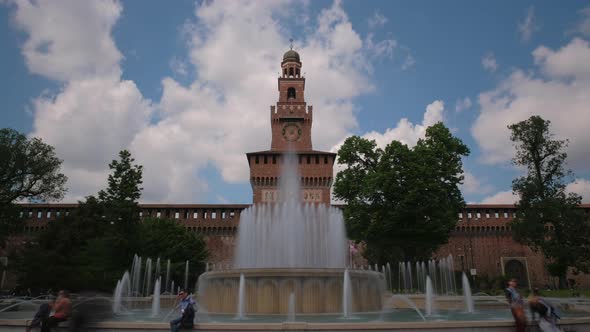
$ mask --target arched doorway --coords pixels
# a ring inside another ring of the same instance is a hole
[[[519,285],[522,287],[528,287],[528,277],[527,268],[523,262],[519,260],[515,259],[510,259],[505,262],[504,269],[504,273],[507,278],[514,278],[518,279]]]

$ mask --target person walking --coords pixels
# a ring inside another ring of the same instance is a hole
[[[556,309],[547,301],[539,296],[539,291],[536,287],[533,292],[528,301],[532,316],[534,321],[536,315],[539,315],[538,325],[541,331],[546,332],[558,332],[560,331],[557,325],[557,321],[560,317],[560,316]]]
[[[508,286],[505,291],[505,293],[508,303],[510,304],[511,312],[515,320],[516,332],[525,332],[526,326],[526,318],[524,308],[524,301],[517,289],[518,282],[517,279],[510,279],[508,282]]]
[[[181,316],[171,321],[170,322],[170,332],[177,332],[181,329],[192,329],[194,325],[195,311],[195,307],[196,302],[192,298],[185,290],[181,290],[178,295],[180,299],[179,307],[181,312]]]

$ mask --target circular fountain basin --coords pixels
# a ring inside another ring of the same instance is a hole
[[[289,296],[294,293],[295,301],[293,311],[297,314],[309,314],[342,313],[343,307],[344,269],[334,268],[257,268],[255,269],[239,269],[223,271],[215,271],[204,273],[199,279],[199,301],[208,312],[213,313],[235,314],[238,310],[239,298],[240,276],[244,275],[244,306],[243,310],[245,314],[287,314],[289,310]],[[380,311],[382,307],[385,281],[383,274],[375,271],[361,270],[350,270],[349,274],[350,278],[351,307],[353,312],[373,312]]]

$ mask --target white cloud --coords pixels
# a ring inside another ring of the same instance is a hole
[[[149,200],[184,201],[193,199],[207,189],[207,180],[199,177],[200,170],[209,165],[216,167],[225,181],[233,183],[248,181],[248,167],[244,152],[268,149],[270,144],[269,106],[277,101],[276,81],[282,54],[286,51],[289,37],[284,31],[282,20],[289,20],[290,4],[282,2],[236,1],[203,2],[195,11],[196,19],[188,30],[190,63],[197,68],[197,79],[187,87],[170,78],[162,80],[163,95],[159,105],[163,119],[156,125],[138,134],[132,144],[133,149],[146,166],[146,178],[160,177],[153,186],[146,186],[145,195]],[[369,42],[355,31],[339,1],[335,1],[332,6],[323,10],[308,22],[314,27],[294,46],[301,56],[306,80],[306,100],[314,106],[313,144],[315,149],[330,148],[357,127],[353,98],[373,90],[370,79],[371,65],[370,60],[376,52],[385,57],[393,46],[382,41]],[[171,184],[169,177],[179,180]]]
[[[63,159],[63,171],[69,178],[68,184],[69,190],[66,200],[74,200],[95,193],[106,184],[108,162],[117,157],[117,152],[127,147],[138,133],[148,124],[152,109],[150,101],[144,99],[134,82],[120,79],[119,61],[122,57],[115,45],[111,35],[111,31],[123,9],[118,2],[109,0],[85,2],[79,1],[16,1],[14,20],[19,27],[28,34],[22,49],[29,71],[64,83],[56,94],[44,94],[34,100],[34,119],[32,135],[40,137],[46,142],[54,146],[59,157]]]
[[[177,57],[174,57],[170,60],[169,65],[171,70],[176,74],[182,76],[186,76],[188,73],[188,63],[184,60],[181,59]]]
[[[37,1],[17,0],[14,18],[16,25],[27,33],[28,37],[22,47],[22,51],[28,67],[31,72],[53,79],[62,81],[108,75],[117,77],[120,73],[118,65],[122,57],[111,38],[110,33],[122,10],[121,5],[116,1],[41,0]]]
[[[397,41],[392,39],[387,39],[381,40],[375,43],[373,40],[373,34],[369,33],[366,38],[365,41],[366,48],[377,58],[381,57],[385,57],[391,59],[393,58],[394,52],[397,46]]]
[[[209,191],[209,183],[202,173],[205,168],[215,167],[226,182],[247,182],[248,167],[244,153],[270,148],[269,106],[277,101],[276,81],[282,55],[289,45],[285,24],[299,16],[289,15],[297,4],[274,1],[219,1],[198,3],[195,13],[195,22],[186,25],[182,32],[188,43],[187,65],[195,67],[196,78],[190,85],[184,85],[169,77],[162,79],[162,97],[156,106],[145,99],[132,81],[121,80],[120,55],[111,34],[123,8],[118,1],[103,0],[90,2],[39,1],[34,3],[23,1],[16,6],[15,17],[19,26],[28,36],[22,50],[31,71],[64,83],[55,95],[38,97],[35,102],[33,135],[38,136],[56,147],[59,156],[64,159],[64,171],[70,177],[68,201],[93,193],[106,185],[107,163],[116,158],[119,150],[129,148],[139,164],[144,165],[144,202],[195,202]],[[377,57],[391,57],[395,43],[364,38],[355,31],[339,0],[332,5],[309,19],[308,26],[313,26],[295,46],[301,55],[306,79],[306,98],[314,107],[313,143],[315,149],[328,149],[350,134],[357,126],[354,98],[374,90],[371,80],[372,60]],[[182,75],[191,69],[174,57],[169,63],[176,74]],[[424,121],[430,121],[437,116],[436,105],[434,109]],[[152,124],[154,109],[158,109],[158,121]],[[39,24],[46,18],[54,20],[51,24]]]
[[[542,46],[537,48],[533,53],[537,67],[533,72],[526,72],[517,69],[507,78],[500,82],[495,89],[481,93],[479,97],[481,112],[472,127],[471,132],[481,148],[482,160],[487,163],[503,163],[514,157],[514,150],[509,139],[508,125],[524,120],[533,115],[539,115],[552,122],[551,129],[559,139],[569,138],[568,163],[574,170],[585,170],[590,159],[586,143],[590,141],[590,132],[586,126],[590,121],[590,113],[587,108],[590,103],[590,71],[587,66],[590,61],[590,43],[580,39],[575,39],[557,51]]]
[[[590,6],[587,6],[579,11],[579,12],[582,17],[580,21],[578,23],[575,29],[575,31],[584,35],[585,36],[590,36]]]
[[[405,70],[410,68],[414,66],[416,62],[412,55],[408,54],[405,59],[403,64],[402,65],[402,70]]]
[[[368,19],[368,23],[369,29],[373,29],[378,28],[384,26],[388,19],[384,16],[378,11],[375,11],[373,15]]]
[[[568,192],[573,192],[578,194],[582,196],[582,202],[585,203],[590,203],[590,180],[586,179],[582,179],[580,178],[578,179],[577,179],[573,182],[567,185],[566,190]]]
[[[462,192],[469,194],[486,194],[490,193],[493,189],[491,185],[486,183],[478,178],[468,171],[464,171],[464,181],[461,187]]]
[[[494,194],[483,199],[480,204],[513,204],[517,202],[519,198],[519,196],[514,194],[512,191],[501,191]]]
[[[499,67],[497,63],[496,59],[493,53],[490,52],[483,57],[481,62],[484,69],[490,72],[495,72],[498,68]]]
[[[465,97],[463,98],[457,99],[455,106],[455,111],[458,112],[462,112],[462,111],[470,109],[472,105],[472,102],[470,98],[469,97]]]
[[[526,42],[530,40],[532,36],[535,31],[540,30],[536,22],[535,14],[534,10],[534,6],[530,6],[527,10],[526,16],[523,21],[518,23],[517,30],[521,39],[521,41]]]
[[[413,124],[406,118],[402,118],[398,123],[396,127],[386,129],[383,133],[372,131],[365,134],[361,137],[376,141],[378,147],[384,147],[392,141],[395,140],[399,141],[411,147],[415,145],[419,139],[424,137],[427,128],[435,123],[443,121],[444,102],[440,100],[436,100],[427,106],[421,124]],[[337,148],[333,148],[332,151],[337,151]]]

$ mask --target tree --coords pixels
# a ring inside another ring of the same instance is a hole
[[[415,147],[411,148],[397,141],[393,141],[383,149],[377,148],[376,143],[356,136],[348,138],[338,152],[338,162],[346,168],[337,174],[334,189],[335,198],[345,201],[344,213],[349,237],[354,240],[366,242],[367,248],[366,256],[372,261],[381,264],[390,261],[429,258],[433,251],[448,240],[449,235],[458,220],[457,216],[465,204],[458,186],[462,183],[463,175],[461,157],[469,155],[469,149],[440,122],[426,129],[425,138],[419,140]]]
[[[12,203],[17,200],[60,200],[64,195],[66,191],[64,186],[67,180],[66,176],[60,173],[61,160],[57,158],[53,147],[44,143],[38,138],[29,138],[13,129],[5,128],[0,130],[0,205],[4,206]]]
[[[511,189],[521,197],[517,203],[517,214],[512,222],[513,238],[519,242],[530,246],[536,250],[541,250],[549,260],[548,269],[553,276],[559,277],[561,287],[565,286],[567,272],[570,267],[577,271],[590,272],[590,221],[578,207],[581,202],[581,197],[574,193],[566,193],[567,178],[573,173],[565,167],[567,155],[565,151],[568,141],[555,139],[550,130],[550,122],[534,115],[528,119],[508,126],[511,131],[511,139],[516,149],[516,154],[512,161],[515,165],[526,169],[526,174],[513,180]]]
[[[142,223],[139,218],[138,200],[141,196],[142,166],[136,165],[129,152],[124,150],[119,153],[120,159],[112,161],[110,165],[111,173],[108,178],[108,187],[98,193],[97,197],[89,196],[68,216],[58,221],[50,223],[47,229],[40,233],[39,237],[28,245],[17,263],[20,284],[26,287],[37,288],[66,288],[74,290],[94,290],[111,291],[115,285],[117,280],[129,266],[135,253],[145,257],[169,259],[177,263],[173,267],[173,271],[184,271],[184,262],[188,259],[193,271],[203,269],[203,263],[207,255],[204,243],[201,237],[189,232],[176,222],[169,220],[148,220]]]
[[[65,184],[67,180],[66,176],[60,173],[61,160],[57,158],[53,147],[44,143],[38,138],[29,138],[13,129],[5,128],[0,130],[0,246],[4,245],[5,238],[19,229],[23,219],[18,217],[19,208],[12,203],[19,200],[60,200],[66,191]]]

